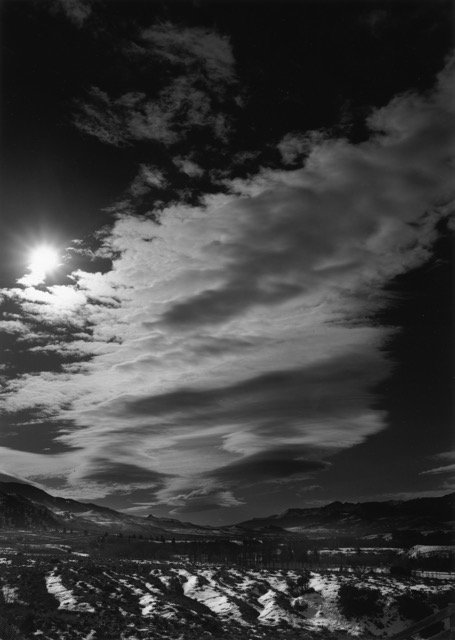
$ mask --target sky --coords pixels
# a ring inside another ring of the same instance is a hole
[[[202,524],[228,524],[297,507],[315,507],[329,502],[401,499],[445,494],[454,490],[453,403],[453,243],[455,200],[455,56],[452,3],[443,1],[225,1],[4,0],[1,6],[0,235],[1,384],[0,479],[28,481],[52,493],[115,508],[131,514],[173,517]]]

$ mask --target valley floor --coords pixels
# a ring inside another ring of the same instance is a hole
[[[181,640],[217,638],[233,640],[292,640],[386,637],[409,625],[411,620],[403,616],[403,595],[411,602],[422,602],[433,611],[454,601],[451,582],[444,580],[393,577],[385,574],[362,573],[358,575],[337,573],[282,570],[258,570],[236,566],[92,558],[83,554],[62,556],[0,553],[1,616],[16,626],[24,638],[43,640]],[[349,610],[349,602],[340,602],[340,590],[347,585],[354,586],[372,609],[368,615]]]

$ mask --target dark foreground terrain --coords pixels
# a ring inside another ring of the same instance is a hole
[[[449,576],[435,578],[392,575],[388,571],[344,568],[343,572],[325,569],[316,570],[279,568],[262,569],[237,565],[191,562],[186,558],[165,561],[124,559],[89,555],[84,552],[67,552],[63,546],[55,545],[37,547],[27,552],[7,547],[0,554],[1,616],[17,628],[23,638],[49,640],[187,640],[203,638],[224,638],[232,640],[274,639],[331,640],[356,636],[360,638],[386,637],[408,625],[412,622],[444,607],[454,599]],[[442,627],[429,630],[434,634]]]
[[[356,504],[335,503],[316,509],[291,509],[279,515],[220,528],[201,526],[166,518],[132,516],[94,505],[57,497],[26,483],[0,483],[0,640],[193,640],[216,638],[231,640],[324,640],[386,638],[454,602],[453,586],[455,549],[452,528],[454,494],[418,501]],[[443,628],[440,623],[421,634],[422,638],[436,634]]]

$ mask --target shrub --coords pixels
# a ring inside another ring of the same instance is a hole
[[[433,613],[433,609],[423,595],[408,592],[397,598],[398,610],[400,615],[413,621],[419,621],[429,616]],[[443,629],[443,623],[437,623],[420,632],[421,636],[424,638],[428,638],[434,635]]]
[[[304,594],[309,593],[315,590],[309,587],[309,583],[311,576],[310,572],[304,572],[294,579],[288,578],[287,582],[289,594],[293,597],[297,597]]]
[[[28,611],[20,622],[20,630],[24,633],[31,633],[35,630],[34,625],[35,621],[35,617],[33,613],[29,611],[29,613]]]
[[[381,613],[382,609],[382,603],[380,599],[381,594],[378,589],[372,589],[365,587],[358,587],[351,583],[342,585],[339,590],[338,595],[338,603],[340,611],[348,618],[360,616],[373,616]]]
[[[308,604],[303,598],[299,597],[293,601],[292,605],[294,609],[300,612],[303,612],[307,610],[309,605]]]
[[[438,609],[443,609],[447,607],[452,603],[455,602],[455,589],[448,589],[448,590],[438,593],[433,594],[430,596],[432,604],[436,605]]]
[[[403,577],[411,577],[412,574],[411,569],[409,566],[397,565],[392,565],[390,568],[390,573],[392,576],[405,578]]]
[[[415,621],[423,619],[432,613],[432,609],[421,595],[414,594],[407,592],[397,598],[398,610],[402,617]]]

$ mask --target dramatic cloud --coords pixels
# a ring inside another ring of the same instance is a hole
[[[148,469],[143,466],[117,461],[113,462],[112,460],[100,457],[101,458],[94,458],[91,462],[91,467],[86,469],[80,477],[87,480],[110,486],[112,492],[114,490],[118,491],[119,487],[123,487],[130,491],[143,487],[158,489],[162,487],[164,482],[168,475],[159,472],[152,469]]]
[[[319,461],[305,459],[297,457],[294,450],[290,448],[274,449],[269,452],[254,454],[246,457],[229,465],[217,469],[212,473],[217,479],[227,481],[238,483],[247,481],[270,480],[270,478],[285,478],[291,476],[306,474],[324,469],[326,465]]]
[[[257,305],[266,306],[279,304],[294,298],[321,300],[340,290],[360,296],[365,311],[375,308],[371,287],[421,263],[428,253],[435,236],[435,223],[441,214],[434,209],[453,197],[451,159],[454,145],[453,104],[447,72],[441,78],[439,91],[428,100],[414,95],[401,97],[371,116],[369,122],[375,134],[370,141],[354,146],[343,140],[325,140],[314,147],[303,169],[281,174],[270,171],[248,183],[236,184],[240,199],[232,206],[212,211],[212,236],[202,248],[204,264],[211,264],[212,286],[204,285],[185,300],[176,301],[164,314],[164,321],[170,325],[187,326],[221,322]],[[187,225],[188,245],[191,241],[191,227]],[[351,297],[352,310],[357,314],[358,308]],[[193,228],[201,233],[195,220]],[[206,267],[198,272],[210,273]]]
[[[177,513],[238,505],[246,500],[241,486],[261,488],[292,479],[308,480],[326,469],[332,455],[357,445],[387,427],[387,415],[377,409],[375,389],[393,367],[380,348],[393,329],[376,326],[372,316],[386,303],[382,287],[389,279],[425,262],[436,235],[436,225],[452,212],[455,122],[452,61],[440,76],[435,90],[424,97],[408,93],[370,115],[371,139],[356,145],[344,140],[303,134],[305,164],[287,171],[264,169],[248,179],[225,181],[227,193],[205,196],[199,206],[174,204],[160,210],[159,221],[118,208],[113,225],[103,231],[98,257],[112,258],[112,269],[106,273],[73,272],[70,285],[43,288],[19,287],[4,292],[29,319],[55,327],[72,327],[56,346],[62,355],[72,349],[89,357],[82,368],[18,374],[5,399],[4,411],[10,414],[45,407],[53,419],[65,421],[65,428],[50,437],[65,445],[65,452],[51,456],[16,452],[10,463],[20,460],[19,473],[30,463],[37,478],[55,463],[56,475],[75,468],[66,480],[81,491],[92,481],[107,495],[117,473],[135,485],[141,476],[150,482],[151,495],[140,504],[169,503]],[[133,92],[114,99],[98,91],[99,109],[86,119],[107,142],[120,145],[148,137],[168,143],[194,126],[211,126],[212,111],[205,111],[203,94],[196,99],[191,80],[178,79],[166,88],[168,105]],[[192,30],[177,32],[167,25],[144,35],[153,53],[187,69],[197,63],[212,80],[231,82],[232,64],[225,39],[213,36],[205,63]],[[165,178],[150,165],[143,165],[131,189],[139,199],[144,188],[160,186]],[[12,336],[34,340],[37,328],[13,315],[7,318]],[[295,163],[296,153],[282,146],[283,160]],[[181,107],[185,112],[184,124],[178,125],[177,112]]]

